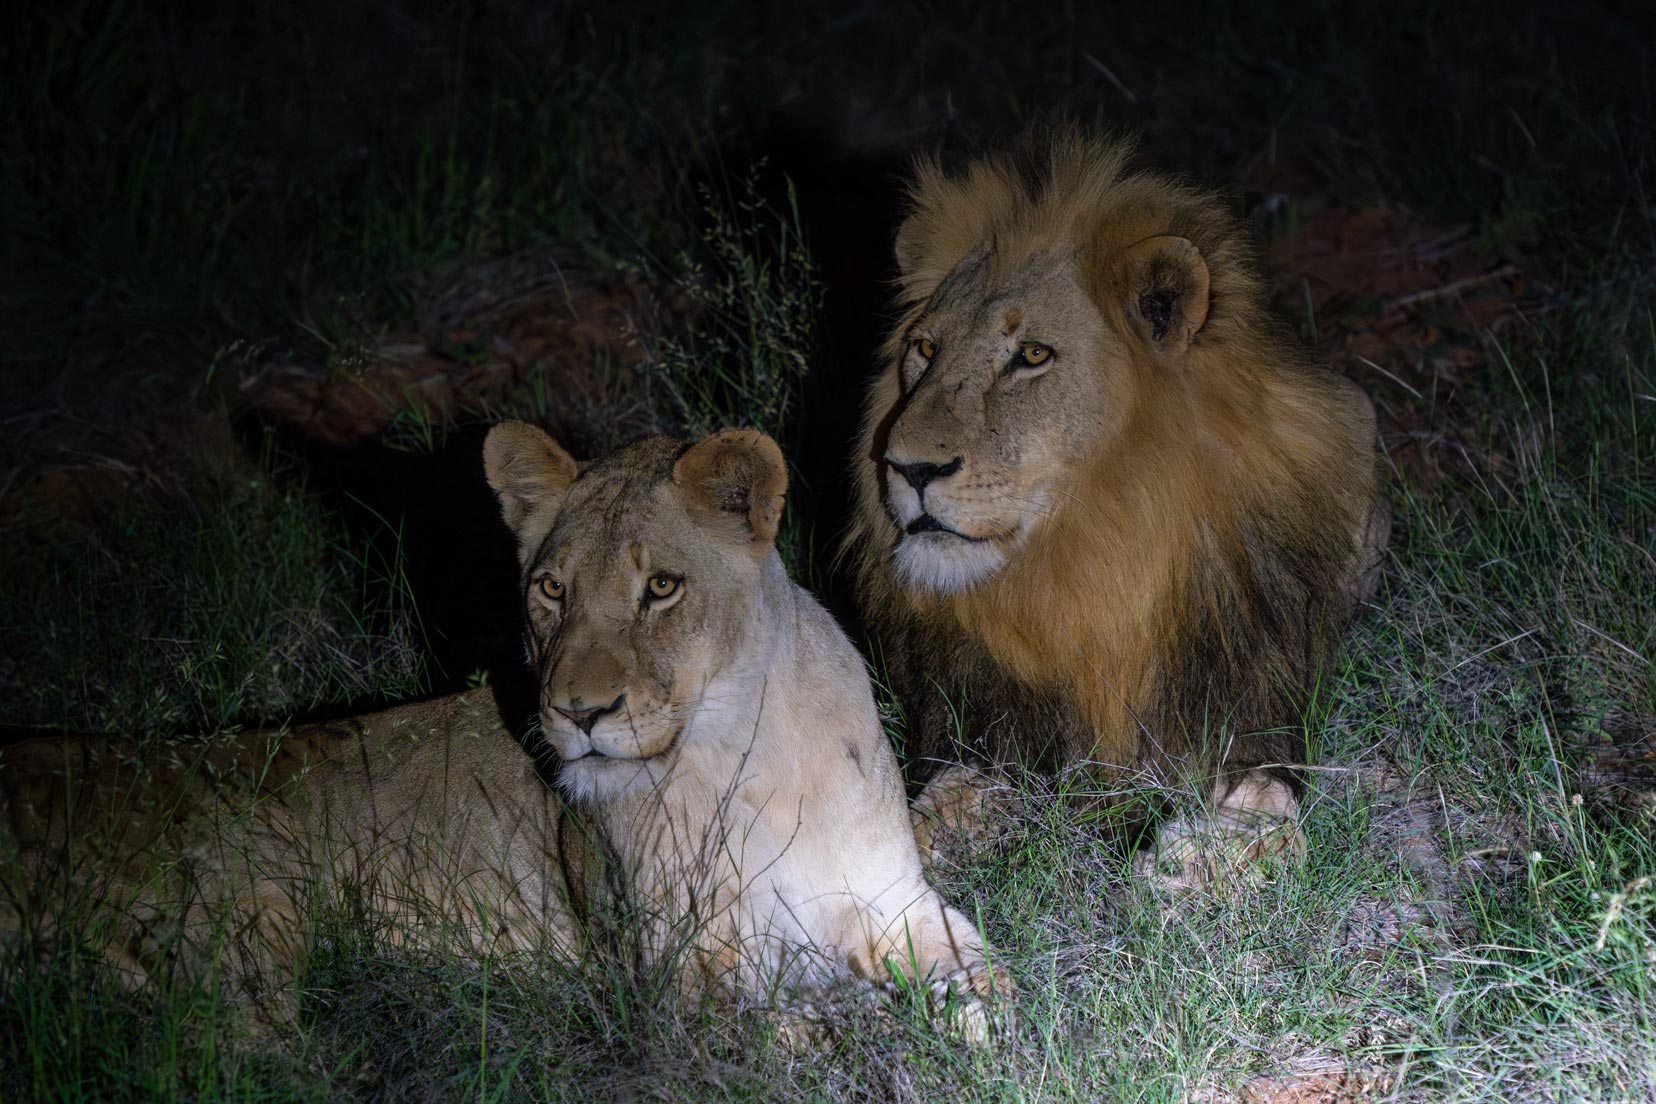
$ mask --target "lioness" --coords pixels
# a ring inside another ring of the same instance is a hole
[[[878,722],[867,675],[855,650],[809,593],[789,581],[773,545],[787,477],[775,443],[754,431],[723,433],[691,446],[656,437],[581,467],[539,429],[507,422],[485,441],[485,469],[521,551],[531,654],[540,674],[543,733],[557,753],[557,790],[545,784],[484,690],[341,722],[257,733],[142,760],[136,748],[107,739],[36,740],[0,749],[0,930],[13,939],[87,939],[132,983],[179,971],[255,993],[267,1018],[288,1015],[290,984],[311,941],[315,911],[343,890],[397,942],[432,943],[470,953],[543,947],[566,957],[587,952],[588,919],[626,909],[647,960],[676,962],[684,981],[752,994],[847,974],[889,980],[893,963],[930,984],[932,996],[987,994],[994,985],[978,931],[923,881],[894,757]]]
[[[860,604],[913,718],[920,781],[940,768],[916,801],[917,833],[929,854],[939,823],[973,827],[994,772],[951,767],[1091,762],[1105,776],[1163,785],[1206,779],[1206,815],[1167,821],[1138,867],[1176,888],[1206,887],[1242,862],[1304,846],[1296,821],[1301,706],[1356,606],[1372,592],[1390,524],[1378,474],[1373,406],[1357,387],[1314,364],[1271,317],[1246,232],[1222,199],[1129,167],[1126,147],[1073,134],[1061,135],[1027,161],[1002,156],[973,162],[958,176],[922,160],[910,188],[911,211],[896,235],[901,314],[885,346],[886,367],[871,385],[854,463],[858,506],[847,546],[855,558]]]
[[[842,971],[883,980],[889,958],[933,981],[939,995],[951,984],[982,996],[1006,981],[990,976],[979,932],[925,882],[909,825],[900,771],[880,724],[863,660],[826,611],[788,576],[774,545],[788,476],[777,444],[754,430],[726,431],[688,448],[668,438],[645,439],[600,462],[580,467],[545,434],[525,424],[496,426],[485,443],[486,471],[520,548],[532,657],[542,673],[541,714],[547,736],[562,761],[558,783],[607,840],[631,893],[652,905],[651,939],[662,950],[687,914],[699,920],[696,950],[701,971],[756,986],[778,977],[816,979]]]

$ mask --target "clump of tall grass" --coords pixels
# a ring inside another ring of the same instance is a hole
[[[705,221],[696,244],[679,252],[674,279],[689,302],[689,320],[681,332],[659,334],[651,343],[653,373],[670,397],[676,427],[696,439],[722,427],[752,426],[781,438],[786,434],[813,358],[822,288],[804,238],[793,185],[787,182],[784,206],[764,196],[760,188],[761,161],[723,197],[705,186],[700,190]]]
[[[424,680],[418,622],[402,571],[398,542],[386,553],[346,532],[301,485],[286,483],[273,452],[263,460],[109,504],[83,528],[50,527],[51,518],[19,506],[4,525],[9,561],[0,576],[0,668],[5,722],[122,733],[213,732],[233,723],[272,721],[331,702],[415,693]]]

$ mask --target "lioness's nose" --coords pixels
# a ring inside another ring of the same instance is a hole
[[[577,708],[580,699],[572,700],[570,707],[554,706],[555,711],[573,723],[585,734],[590,736],[595,723],[604,716],[620,711],[625,701],[624,693],[615,698],[609,705],[585,709]]]
[[[963,464],[963,457],[957,456],[945,464],[939,464],[927,462],[902,462],[888,453],[885,459],[887,465],[902,476],[917,493],[922,492],[929,483],[936,479],[946,477],[959,472]]]

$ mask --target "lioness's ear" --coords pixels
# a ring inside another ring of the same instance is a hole
[[[551,437],[537,427],[522,422],[506,421],[493,427],[484,440],[483,453],[486,478],[499,500],[504,521],[518,538],[520,551],[526,554],[544,538],[551,512],[545,508],[554,506],[573,483],[578,473],[577,463]],[[529,533],[525,527],[533,521],[538,533]]]
[[[1173,235],[1160,235],[1145,239],[1128,248],[1123,259],[1127,317],[1147,341],[1170,353],[1183,354],[1208,316],[1210,296],[1209,270],[1197,246],[1186,238]]]
[[[673,482],[686,491],[694,504],[735,525],[761,558],[768,553],[779,527],[787,484],[787,469],[778,445],[769,436],[752,429],[724,430],[690,447],[678,458],[673,471]]]

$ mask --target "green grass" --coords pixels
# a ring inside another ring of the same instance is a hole
[[[732,188],[728,204],[704,188],[703,209],[706,219],[697,251],[686,249],[678,255],[675,275],[687,298],[690,321],[683,334],[665,334],[656,340],[649,359],[670,397],[676,430],[690,437],[702,437],[729,425],[754,425],[782,435],[793,421],[801,387],[820,345],[814,331],[820,311],[822,288],[806,243],[792,186],[787,187],[787,207],[779,209],[764,198],[760,188],[761,163]]]
[[[1298,164],[1346,203],[1381,198],[1475,227],[1488,254],[1517,259],[1557,290],[1535,330],[1491,344],[1487,366],[1459,381],[1457,432],[1475,446],[1434,481],[1398,476],[1394,548],[1381,596],[1358,624],[1307,725],[1319,766],[1307,804],[1308,863],[1240,901],[1170,908],[1130,880],[1127,856],[1061,794],[1072,779],[1021,778],[1008,837],[938,880],[946,896],[977,916],[1019,983],[1018,1029],[991,1052],[970,1052],[898,1004],[847,1001],[822,1047],[791,1054],[753,1011],[677,999],[627,970],[579,972],[541,958],[472,963],[397,955],[349,916],[330,919],[296,1026],[276,1044],[247,1041],[238,1012],[209,993],[123,994],[72,948],[0,980],[0,1096],[10,1099],[1230,1099],[1251,1077],[1353,1064],[1389,1077],[1403,1100],[1649,1099],[1656,1089],[1656,831],[1651,805],[1615,801],[1589,770],[1596,749],[1656,728],[1656,346],[1649,50],[1613,17],[1409,4],[1366,13],[1324,3],[1245,8],[1218,1],[1179,8],[1073,8],[1039,20],[991,5],[718,6],[687,27],[667,5],[563,7],[537,21],[510,4],[258,5],[170,22],[139,4],[22,6],[2,17],[0,88],[22,119],[1,138],[0,314],[10,335],[0,446],[7,510],[37,465],[77,462],[127,411],[223,400],[234,381],[208,369],[228,342],[272,336],[345,371],[386,332],[418,321],[424,294],[458,267],[553,244],[600,270],[627,263],[696,309],[652,320],[645,400],[657,421],[694,431],[740,420],[792,433],[804,374],[864,369],[826,361],[820,269],[776,166],[751,188],[739,177],[792,120],[963,148],[1059,113],[1141,133],[1153,159],[1226,186],[1272,158]],[[68,530],[47,513],[7,512],[0,586],[0,721],[175,737],[421,689],[425,640],[402,573],[396,516],[364,533],[311,488],[301,460],[261,436],[222,464],[176,464],[163,485]],[[794,567],[820,585],[837,523],[790,512]],[[408,412],[387,433],[388,447],[435,454],[455,428]],[[554,418],[557,396],[532,390],[472,416]],[[1433,401],[1382,390],[1382,409],[1406,419]]]
[[[57,512],[68,499],[28,502],[2,526],[10,548],[0,585],[0,682],[6,690],[6,723],[125,734],[214,733],[238,723],[268,723],[343,701],[405,696],[424,684],[420,626],[401,573],[400,544],[345,532],[269,449],[262,457],[164,489],[125,487],[80,521],[64,525]]]

